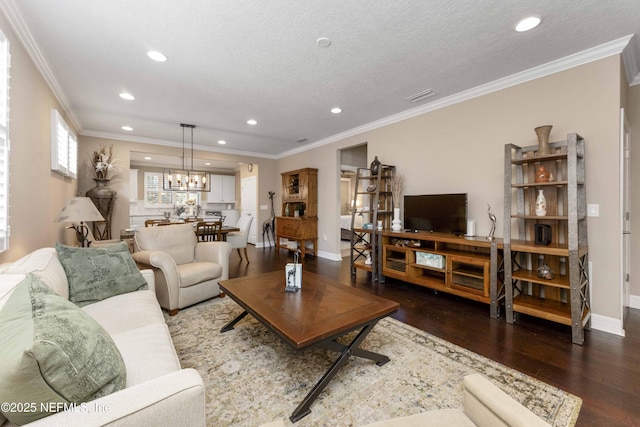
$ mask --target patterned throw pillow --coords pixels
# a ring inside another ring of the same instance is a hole
[[[19,425],[35,421],[74,404],[78,405],[126,388],[126,370],[122,356],[108,333],[93,319],[76,305],[57,295],[34,275],[30,273],[15,289],[0,312],[0,402],[4,402],[2,409],[3,415],[12,422]]]
[[[55,248],[65,271],[69,285],[69,300],[81,307],[117,295],[147,288],[147,284],[132,258],[126,242],[121,242],[116,244],[97,248],[72,247],[56,243]]]

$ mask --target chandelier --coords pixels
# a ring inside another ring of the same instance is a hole
[[[211,187],[207,178],[207,172],[193,170],[193,131],[196,126],[191,124],[187,124],[181,123],[182,131],[182,169],[171,169],[163,171],[163,191],[190,191],[209,192]],[[187,169],[185,157],[185,129],[190,129],[191,159],[190,167]]]

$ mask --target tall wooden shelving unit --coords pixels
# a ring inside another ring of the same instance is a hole
[[[505,296],[507,323],[516,322],[516,313],[521,313],[572,326],[572,343],[583,345],[584,339],[584,330],[590,328],[590,302],[588,272],[588,252],[585,164],[585,142],[579,135],[572,133],[563,141],[551,143],[550,154],[537,154],[538,146],[521,147],[511,144],[505,144],[504,231]],[[543,224],[551,227],[551,244],[535,244],[535,224]],[[545,216],[535,216],[536,199],[541,189],[547,201],[547,212]],[[535,182],[535,171],[538,166],[544,166],[555,177],[548,182]],[[552,279],[539,278],[537,274],[538,266],[545,261],[555,273]],[[517,225],[517,235],[512,227]]]
[[[300,250],[303,259],[308,249],[306,243],[311,242],[313,255],[317,257],[317,243],[318,239],[317,228],[317,214],[318,210],[317,201],[317,180],[318,170],[314,168],[305,168],[282,173],[282,215],[276,218],[275,242],[277,248],[285,248],[291,251]]]
[[[381,230],[377,229],[378,221],[382,221],[382,229],[390,230],[393,211],[393,198],[391,190],[392,180],[395,175],[395,166],[379,164],[378,173],[374,175],[370,168],[358,168],[356,174],[355,192],[353,200],[361,200],[362,209],[352,209],[351,230],[350,258],[351,274],[355,276],[357,268],[372,273],[372,281],[383,281],[381,258],[382,249],[381,236]],[[363,216],[363,225],[371,223],[371,228],[355,228],[355,219],[358,214]],[[367,254],[371,255],[371,264],[366,263]]]

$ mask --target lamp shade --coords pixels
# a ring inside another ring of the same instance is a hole
[[[74,197],[69,199],[64,207],[54,222],[69,222],[74,223],[92,221],[104,221],[104,217],[100,213],[89,197]]]

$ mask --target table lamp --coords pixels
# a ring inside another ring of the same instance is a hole
[[[100,213],[89,197],[74,197],[68,200],[66,204],[54,222],[69,222],[73,224],[66,228],[73,228],[76,232],[76,236],[81,247],[88,247],[92,243],[88,239],[89,231],[86,221],[104,221],[104,217]]]

